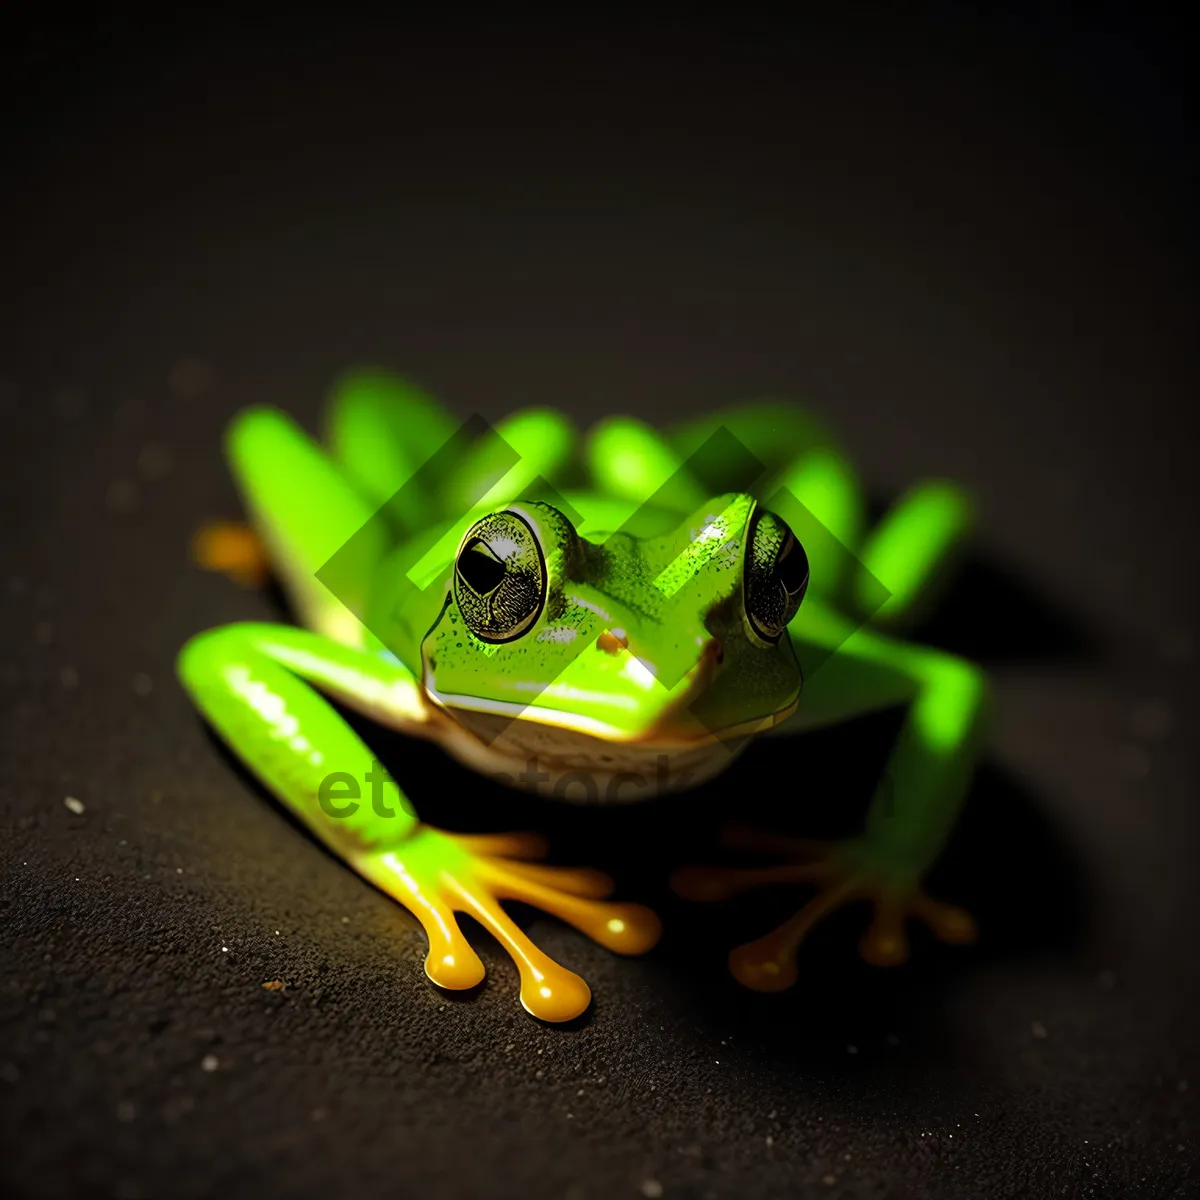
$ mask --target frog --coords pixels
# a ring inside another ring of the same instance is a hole
[[[439,989],[460,993],[482,985],[486,967],[458,923],[463,913],[477,920],[513,960],[523,1009],[549,1024],[580,1019],[593,1002],[588,982],[539,948],[504,906],[516,900],[564,921],[617,955],[645,955],[662,938],[662,920],[649,906],[615,897],[612,877],[595,867],[553,864],[537,831],[461,833],[430,825],[338,707],[430,744],[475,772],[511,788],[585,806],[634,803],[721,781],[762,738],[789,737],[891,708],[905,715],[860,833],[834,841],[805,841],[767,830],[729,829],[727,842],[777,860],[757,867],[686,865],[669,876],[684,903],[718,903],[748,888],[796,884],[816,889],[790,920],[728,953],[733,978],[753,991],[782,992],[796,983],[802,940],[827,913],[858,900],[873,912],[858,949],[880,967],[906,961],[910,918],[949,942],[972,942],[976,926],[966,911],[929,895],[921,883],[952,831],[985,741],[991,695],[984,670],[968,660],[904,637],[949,579],[978,518],[968,492],[944,479],[920,480],[870,525],[865,487],[826,423],[789,400],[756,400],[659,428],[635,414],[605,416],[585,430],[553,406],[521,407],[493,425],[476,416],[465,423],[415,382],[388,370],[361,367],[332,386],[315,435],[278,406],[251,405],[228,423],[224,454],[245,508],[246,526],[286,599],[292,622],[241,621],[198,632],[179,651],[176,675],[202,717],[283,808],[362,879],[409,910],[425,933],[424,974]]]

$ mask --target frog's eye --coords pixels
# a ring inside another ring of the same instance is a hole
[[[747,546],[743,582],[745,615],[750,632],[762,643],[776,644],[798,610],[808,584],[809,566],[805,551],[785,521],[775,514],[765,510],[757,510],[753,518]]]
[[[501,643],[517,639],[535,622],[545,602],[547,582],[545,558],[538,540],[529,524],[518,513],[504,511],[487,516],[476,523],[466,535],[456,558],[453,588],[455,599],[464,622],[475,636],[488,643]]]

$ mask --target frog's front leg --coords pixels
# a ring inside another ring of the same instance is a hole
[[[272,792],[355,871],[408,908],[423,925],[430,947],[425,966],[430,980],[447,989],[468,989],[484,979],[484,967],[458,927],[455,913],[468,912],[497,938],[513,958],[521,975],[521,1001],[530,1014],[548,1021],[567,1021],[585,1011],[591,999],[587,983],[540,952],[502,909],[500,900],[518,899],[563,918],[619,954],[648,951],[659,935],[657,918],[641,906],[604,902],[612,883],[597,873],[540,865],[525,860],[539,855],[540,841],[527,835],[458,836],[421,824],[399,787],[374,759],[369,749],[317,689],[384,723],[419,736],[434,737],[434,722],[409,671],[390,656],[342,644],[324,636],[286,626],[244,623],[214,629],[192,638],[181,652],[178,669],[181,680],[207,719]]]
[[[818,650],[837,649],[807,681],[799,711],[789,724],[795,730],[826,725],[860,714],[904,704],[908,711],[883,779],[874,795],[861,836],[831,845],[735,832],[731,839],[740,847],[780,855],[789,860],[784,866],[744,869],[693,867],[676,873],[674,888],[687,899],[717,901],[749,888],[783,882],[816,884],[817,897],[775,931],[730,953],[730,968],[741,983],[760,991],[782,991],[796,982],[796,949],[816,922],[843,904],[865,899],[874,905],[874,918],[860,946],[865,959],[879,965],[894,965],[907,959],[906,917],[921,918],[943,941],[966,942],[974,938],[974,924],[964,911],[931,899],[921,888],[921,879],[943,847],[968,787],[982,744],[989,705],[985,674],[972,663],[930,648],[894,640],[867,627],[854,630],[838,615],[819,602],[805,605],[790,630],[801,662]]]

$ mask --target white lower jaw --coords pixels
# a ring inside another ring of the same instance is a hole
[[[608,723],[593,717],[564,711],[542,708],[532,704],[490,700],[476,697],[439,692],[426,684],[424,691],[430,703],[452,714],[482,714],[514,723],[532,723],[567,730],[611,742],[637,739],[638,735],[631,735]]]
[[[617,804],[643,801],[664,793],[686,790],[718,774],[734,761],[748,740],[730,741],[714,737],[689,743],[612,742],[554,726],[523,721],[509,721],[499,734],[467,713],[445,714],[436,722],[435,739],[455,758],[498,783],[554,799],[587,804]]]
[[[794,703],[788,710],[715,732],[696,727],[690,730],[659,728],[632,739],[617,740],[558,722],[530,720],[530,709],[520,709],[517,717],[507,707],[498,712],[485,706],[434,709],[429,734],[451,755],[474,770],[505,785],[552,798],[578,803],[611,804],[635,802],[666,793],[686,790],[714,777],[733,763],[754,735],[767,731],[791,713]]]

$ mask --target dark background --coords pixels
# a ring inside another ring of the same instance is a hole
[[[1195,164],[1182,26],[1150,8],[1017,6],[835,7],[837,17],[571,30],[527,22],[489,30],[468,14],[440,30],[300,18],[143,24],[113,15],[67,26],[30,9],[5,16],[0,266],[3,956],[0,965],[0,1190],[19,1197],[358,1196],[1183,1196],[1197,1193],[1198,1008],[1195,765]],[[515,971],[481,936],[489,983],[457,1002],[424,981],[416,924],[284,820],[209,736],[172,678],[177,647],[207,625],[277,615],[273,600],[190,567],[187,541],[201,519],[239,514],[218,437],[240,405],[270,400],[313,426],[331,379],[360,361],[407,371],[463,415],[549,402],[586,421],[618,409],[660,420],[765,393],[793,396],[830,417],[881,497],[926,474],[949,474],[975,487],[986,513],[977,558],[927,636],[981,657],[995,670],[1000,704],[992,751],[934,884],[978,914],[985,937],[968,951],[916,937],[910,965],[880,973],[856,961],[862,913],[842,913],[810,941],[797,989],[781,998],[742,994],[724,976],[724,953],[787,914],[802,896],[784,891],[710,911],[673,902],[662,886],[668,867],[709,853],[716,819],[784,798],[798,829],[855,824],[896,725],[884,719],[751,755],[703,792],[633,812],[559,812],[488,789],[425,748],[378,740],[423,812],[458,828],[550,827],[563,860],[597,859],[668,918],[668,936],[645,960],[618,960],[548,918],[527,914],[537,940],[594,985],[593,1013],[570,1029],[540,1026],[517,1006]]]

